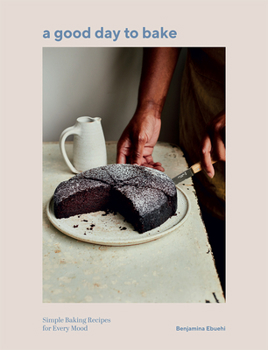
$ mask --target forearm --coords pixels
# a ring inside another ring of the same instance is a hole
[[[127,163],[148,166],[159,170],[164,171],[161,163],[153,161],[152,153],[159,136],[161,125],[161,114],[178,57],[179,53],[179,49],[175,48],[148,48],[144,50],[143,64],[138,97],[138,103],[136,111],[134,115],[125,129],[118,142],[117,155],[117,163]]]
[[[168,91],[172,76],[175,69],[180,50],[179,48],[145,48],[144,51],[142,72],[139,90],[137,110],[150,111],[150,113],[154,113],[155,116],[160,117]]]

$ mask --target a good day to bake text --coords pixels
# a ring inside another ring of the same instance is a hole
[[[54,40],[59,42],[63,40],[71,39],[89,39],[93,38],[98,39],[109,40],[114,42],[118,41],[120,37],[128,39],[134,39],[138,38],[147,39],[175,39],[177,36],[177,31],[172,29],[172,30],[163,27],[155,28],[148,28],[144,27],[140,30],[126,28],[122,30],[120,29],[111,29],[103,27],[96,29],[92,29],[90,26],[85,29],[76,29],[72,30],[68,29],[58,29],[54,31],[46,30],[43,31],[43,39],[49,39],[53,38]]]

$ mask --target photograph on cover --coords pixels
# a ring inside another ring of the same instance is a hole
[[[154,48],[128,47],[44,47],[43,52],[43,297],[43,303],[226,303],[225,285],[225,125],[225,47],[162,47]]]

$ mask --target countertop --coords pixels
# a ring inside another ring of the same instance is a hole
[[[213,253],[209,244],[205,227],[202,220],[193,184],[191,179],[187,179],[178,186],[187,196],[190,203],[190,212],[186,221],[180,226],[160,239],[142,244],[121,247],[99,245],[83,242],[65,235],[56,229],[50,222],[46,213],[46,207],[58,184],[74,176],[66,166],[60,152],[58,143],[43,143],[43,303],[224,303],[225,301],[214,263]],[[168,176],[173,177],[188,168],[187,164],[182,152],[177,146],[166,143],[157,143],[154,152],[154,160],[162,163]],[[108,164],[115,163],[116,155],[116,142],[106,142],[108,157]],[[66,146],[67,153],[71,160],[72,154],[72,143],[67,141]]]

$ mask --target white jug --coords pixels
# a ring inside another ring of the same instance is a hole
[[[104,135],[101,124],[101,118],[97,117],[82,116],[82,117],[77,118],[75,125],[66,129],[61,133],[59,143],[61,152],[64,159],[67,165],[73,173],[79,173],[89,169],[105,165],[107,165],[107,154]],[[65,142],[66,138],[71,135],[74,135],[73,148],[73,165],[70,161],[66,153],[65,146]]]

